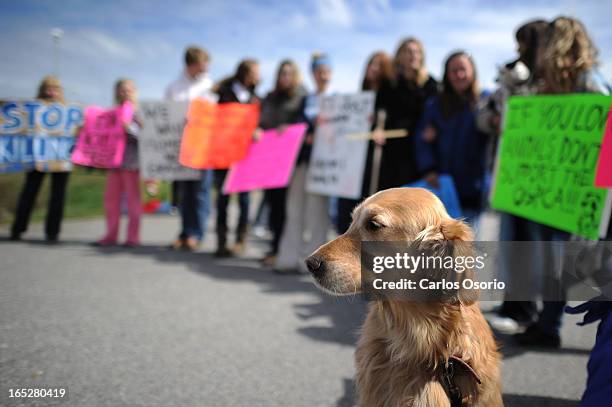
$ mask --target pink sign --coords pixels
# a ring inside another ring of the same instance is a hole
[[[595,187],[601,187],[612,188],[612,108],[609,113],[605,133],[600,152],[595,181]]]
[[[124,124],[132,122],[133,113],[133,105],[127,101],[122,106],[107,110],[94,106],[86,108],[85,115],[85,122],[76,143],[75,149],[72,155],[72,162],[79,165],[100,168],[117,168],[121,166],[125,149],[126,139]]]
[[[285,188],[289,183],[306,128],[306,124],[297,124],[287,127],[281,135],[275,130],[269,130],[264,132],[260,140],[251,144],[245,158],[232,166],[226,178],[223,190],[226,194],[260,189]]]

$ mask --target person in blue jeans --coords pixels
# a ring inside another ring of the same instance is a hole
[[[203,239],[206,231],[207,221],[211,206],[210,199],[210,190],[212,183],[212,171],[204,170],[200,179],[175,181],[174,186],[179,195],[179,206],[181,217],[181,231],[177,239],[172,243],[171,247],[176,250],[182,250],[195,251]],[[186,49],[184,56],[184,69],[175,80],[167,87],[164,99],[174,101],[188,101],[199,98],[216,101],[216,97],[212,92],[212,81],[208,75],[210,56],[205,50],[197,46],[191,46]]]
[[[180,181],[180,188],[181,193],[180,204],[180,209],[182,217],[181,232],[179,235],[179,242],[174,244],[176,249],[182,248],[189,250],[195,250],[200,241],[204,238],[207,226],[207,220],[211,210],[211,204],[210,191],[213,177],[211,170],[203,170],[201,179],[192,181]]]

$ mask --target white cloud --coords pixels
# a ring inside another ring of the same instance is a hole
[[[75,32],[67,32],[65,38],[66,48],[70,51],[82,53],[92,53],[112,58],[125,59],[132,59],[135,55],[133,49],[120,41],[103,32],[95,30],[80,30]]]
[[[317,12],[317,16],[321,22],[345,28],[352,26],[353,20],[352,13],[344,0],[316,0],[315,4]]]

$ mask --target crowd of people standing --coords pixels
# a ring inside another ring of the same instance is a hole
[[[372,138],[369,143],[360,199],[333,199],[306,191],[306,177],[316,131],[319,99],[328,94],[333,72],[332,57],[321,53],[313,54],[309,68],[316,87],[311,93],[307,91],[298,65],[291,59],[282,60],[277,67],[273,88],[265,97],[258,97],[257,87],[260,81],[259,62],[253,58],[240,61],[234,73],[215,85],[208,75],[211,56],[201,47],[189,46],[184,53],[184,66],[179,75],[166,89],[165,100],[184,101],[202,98],[221,103],[260,103],[260,123],[253,137],[255,143],[263,130],[276,129],[281,133],[288,125],[303,122],[308,128],[288,187],[265,190],[262,204],[266,210],[271,239],[270,248],[261,262],[281,273],[305,271],[303,259],[326,240],[332,224],[331,213],[336,231],[341,234],[349,228],[353,208],[363,199],[377,191],[406,185],[422,179],[435,188],[440,174],[451,175],[466,220],[477,228],[479,215],[487,206],[487,196],[495,153],[503,126],[504,105],[511,95],[554,94],[592,92],[609,93],[610,89],[597,73],[597,50],[580,21],[567,17],[559,17],[551,21],[533,20],[521,25],[515,33],[518,57],[499,68],[498,90],[493,93],[481,92],[474,57],[466,50],[452,51],[445,60],[442,78],[436,80],[427,68],[425,46],[417,37],[410,37],[400,42],[393,57],[382,51],[374,52],[366,63],[361,89],[374,92],[376,119],[372,124]],[[228,222],[229,197],[221,191],[228,170],[201,170],[199,179],[172,182],[173,202],[178,206],[181,222],[178,237],[169,245],[175,250],[195,251],[205,237],[213,199],[216,195],[216,257],[225,257],[242,254],[249,231],[250,193],[238,193],[239,216],[232,234]],[[126,195],[129,220],[126,246],[139,246],[141,210],[137,147],[142,120],[139,114],[136,83],[128,79],[120,79],[114,89],[116,105],[129,101],[137,108],[133,120],[124,126],[128,140],[122,167],[108,171],[104,203],[107,232],[96,244],[102,246],[117,245],[122,196]],[[538,314],[535,300],[526,302],[505,301],[491,325],[501,330],[528,329],[516,339],[523,344],[542,343],[558,348],[563,302],[547,302]],[[499,241],[569,240],[570,234],[502,212]],[[11,240],[20,240],[27,227],[35,199],[45,173],[35,169],[27,173],[11,231]],[[45,231],[49,242],[58,241],[69,172],[54,172]],[[37,98],[49,101],[63,101],[62,88],[58,78],[48,76],[41,82]],[[409,137],[385,138],[384,129],[404,129]],[[505,265],[509,280],[522,278],[509,258]],[[538,271],[523,269],[523,273],[550,278],[544,270],[553,266],[544,263]],[[381,163],[373,164],[374,149],[382,149]]]

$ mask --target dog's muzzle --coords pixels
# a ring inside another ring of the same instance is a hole
[[[313,276],[318,279],[322,278],[325,271],[325,267],[324,262],[322,258],[315,255],[312,255],[306,259],[305,262],[308,269]]]

